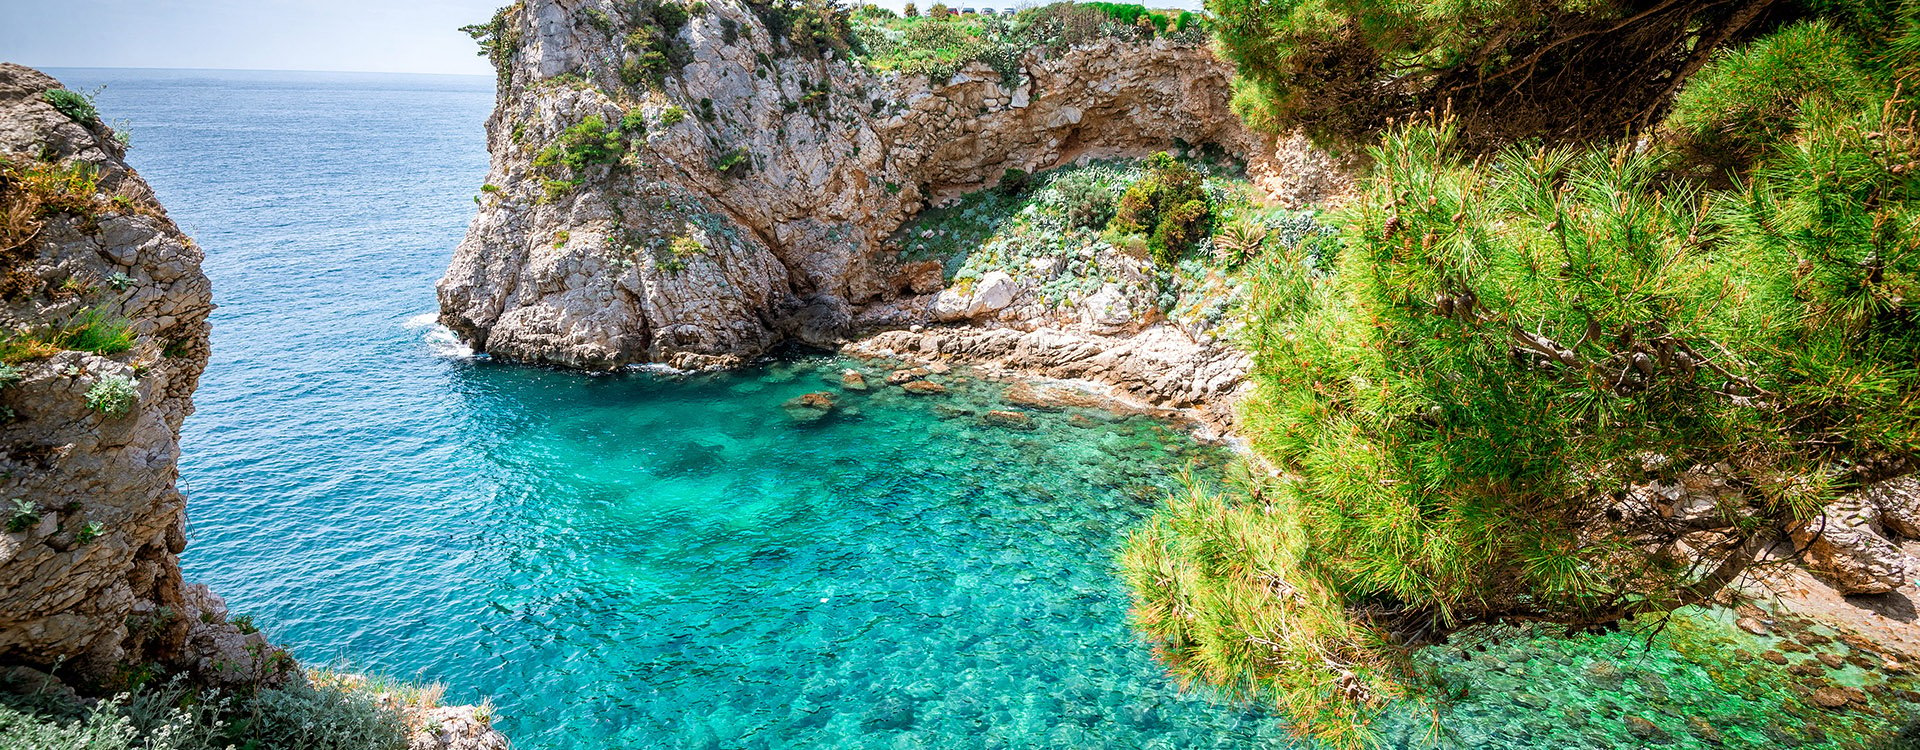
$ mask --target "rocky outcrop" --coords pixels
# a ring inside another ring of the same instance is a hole
[[[270,651],[190,654],[203,597],[189,597],[175,557],[184,547],[184,498],[176,487],[179,428],[192,409],[191,396],[208,358],[209,281],[200,271],[201,252],[166,216],[143,181],[123,162],[123,148],[96,117],[80,119],[58,110],[41,92],[61,88],[54,79],[20,66],[0,65],[0,154],[7,174],[0,186],[0,247],[6,248],[4,295],[0,300],[0,326],[9,358],[0,396],[0,514],[0,662],[43,668],[63,661],[67,672],[104,679],[118,666],[148,660],[186,665],[218,659],[236,673],[255,673]]]
[[[849,345],[842,350],[851,355],[923,361],[957,359],[1018,374],[1096,382],[1111,386],[1124,395],[1153,406],[1177,409],[1203,408],[1202,421],[1221,426],[1232,424],[1231,406],[1251,366],[1250,356],[1233,348],[1200,344],[1171,325],[1158,325],[1126,337],[1109,337],[1053,328],[1038,329],[946,327],[885,331]]]
[[[771,31],[761,8],[733,0],[704,2],[672,39],[685,61],[656,86],[622,80],[620,69],[637,61],[624,39],[639,5],[593,0],[531,0],[503,11],[492,31],[502,88],[487,130],[494,161],[478,214],[439,286],[443,322],[477,349],[504,358],[591,368],[657,361],[685,368],[728,366],[786,339],[831,346],[857,331],[979,315],[1013,303],[1004,284],[985,283],[962,299],[940,296],[938,269],[900,264],[889,235],[916,211],[950,196],[992,185],[1010,168],[1032,172],[1099,155],[1140,155],[1178,144],[1218,144],[1253,161],[1250,171],[1297,199],[1336,186],[1338,179],[1301,179],[1297,167],[1326,161],[1297,141],[1259,138],[1245,131],[1228,107],[1230,70],[1201,43],[1104,39],[1068,49],[1035,48],[1021,60],[1019,76],[1007,78],[978,62],[948,80],[875,73],[841,52],[799,50]],[[614,139],[618,163],[569,166],[540,155],[583,124]]]
[[[1914,491],[1920,484],[1912,475],[1889,480],[1842,497],[1824,507],[1818,515],[1797,525],[1791,536],[1808,569],[1843,594],[1880,594],[1895,591],[1906,585],[1916,571],[1920,571],[1920,562],[1905,553],[1897,541],[1902,535],[1911,538]]]
[[[203,585],[184,583],[176,556],[185,549],[185,498],[177,487],[178,435],[209,354],[210,281],[201,271],[202,252],[167,216],[144,181],[124,162],[124,147],[78,97],[57,104],[44,93],[62,88],[55,79],[24,67],[0,63],[0,675],[70,693],[49,671],[81,687],[117,686],[125,670],[154,664],[214,687],[273,685],[304,678],[292,659],[251,626],[231,620],[224,601]],[[408,713],[413,750],[497,750],[507,743],[468,707],[434,707]]]

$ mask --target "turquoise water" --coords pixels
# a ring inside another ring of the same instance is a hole
[[[491,104],[491,79],[265,73],[55,70],[74,87],[105,85],[103,113],[131,124],[134,162],[205,250],[216,290],[215,353],[184,436],[183,478],[191,497],[188,577],[207,582],[308,662],[339,661],[405,678],[444,681],[456,702],[490,697],[518,748],[1059,747],[1247,748],[1288,746],[1279,716],[1175,687],[1125,625],[1127,599],[1110,571],[1114,548],[1182,469],[1207,474],[1223,457],[1153,422],[1085,413],[1035,413],[1030,431],[985,424],[1001,387],[956,372],[945,397],[841,391],[839,370],[873,365],[809,357],[726,376],[587,376],[474,361],[430,327],[433,284],[462,233],[487,165],[479,126]],[[1453,711],[1455,735],[1428,742],[1417,719],[1395,720],[1395,747],[1638,747],[1622,721],[1641,716],[1670,733],[1674,747],[1706,747],[1700,716],[1736,739],[1795,744],[1806,738],[1772,694],[1741,695],[1714,663],[1621,636],[1550,649],[1524,638],[1484,651],[1436,653],[1468,693]],[[838,410],[818,421],[795,420],[782,405],[798,394],[836,392]]]

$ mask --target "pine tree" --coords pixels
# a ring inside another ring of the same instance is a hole
[[[1920,107],[1896,95],[1897,82],[1920,70],[1920,22],[1905,8],[1885,18],[1820,18],[1788,26],[1705,67],[1678,100],[1653,145],[1510,146],[1489,157],[1459,146],[1459,122],[1442,119],[1384,132],[1356,198],[1328,218],[1341,234],[1321,247],[1281,248],[1253,259],[1255,390],[1240,414],[1259,466],[1227,490],[1178,496],[1130,541],[1121,563],[1136,600],[1135,619],[1176,673],[1275,701],[1305,730],[1340,745],[1367,742],[1367,722],[1389,702],[1421,690],[1409,651],[1467,630],[1517,623],[1551,623],[1577,634],[1704,601],[1758,561],[1764,548],[1848,490],[1911,467],[1920,441],[1920,114]],[[1655,484],[1715,483],[1706,505],[1683,513],[1646,491]],[[1685,175],[1721,178],[1730,166],[1736,181],[1718,189]]]

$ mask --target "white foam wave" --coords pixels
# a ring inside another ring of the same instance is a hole
[[[477,356],[475,351],[459,340],[456,334],[446,327],[436,323],[429,326],[422,338],[434,356],[450,359],[471,359]]]
[[[406,318],[402,323],[403,328],[410,330],[414,330],[435,325],[438,319],[438,312],[427,312]]]

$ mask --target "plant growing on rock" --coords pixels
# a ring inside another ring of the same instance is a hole
[[[511,77],[511,63],[518,50],[520,40],[517,29],[517,15],[524,10],[524,3],[515,3],[497,11],[487,23],[462,27],[460,31],[468,34],[480,47],[479,55],[487,58],[496,72],[498,80],[504,85]]]
[[[9,533],[19,533],[31,528],[40,521],[40,517],[37,508],[34,503],[15,497],[11,502],[11,507],[5,527]]]
[[[554,142],[543,149],[536,155],[533,165],[540,168],[563,166],[572,173],[577,174],[591,166],[617,163],[625,151],[625,142],[620,136],[620,130],[609,125],[598,115],[589,115],[580,122],[564,130]]]
[[[87,405],[91,409],[103,415],[111,417],[123,416],[131,412],[139,397],[136,383],[131,377],[123,375],[112,375],[102,378],[90,387],[85,396]]]
[[[42,93],[42,98],[71,119],[84,125],[98,121],[98,112],[93,96],[63,88],[49,90]]]
[[[750,154],[743,148],[735,148],[714,159],[712,166],[715,171],[728,176],[737,176],[746,172],[751,168]]]
[[[1214,237],[1214,245],[1220,261],[1230,266],[1239,266],[1259,255],[1267,239],[1268,231],[1265,226],[1255,221],[1241,218],[1228,223]]]

